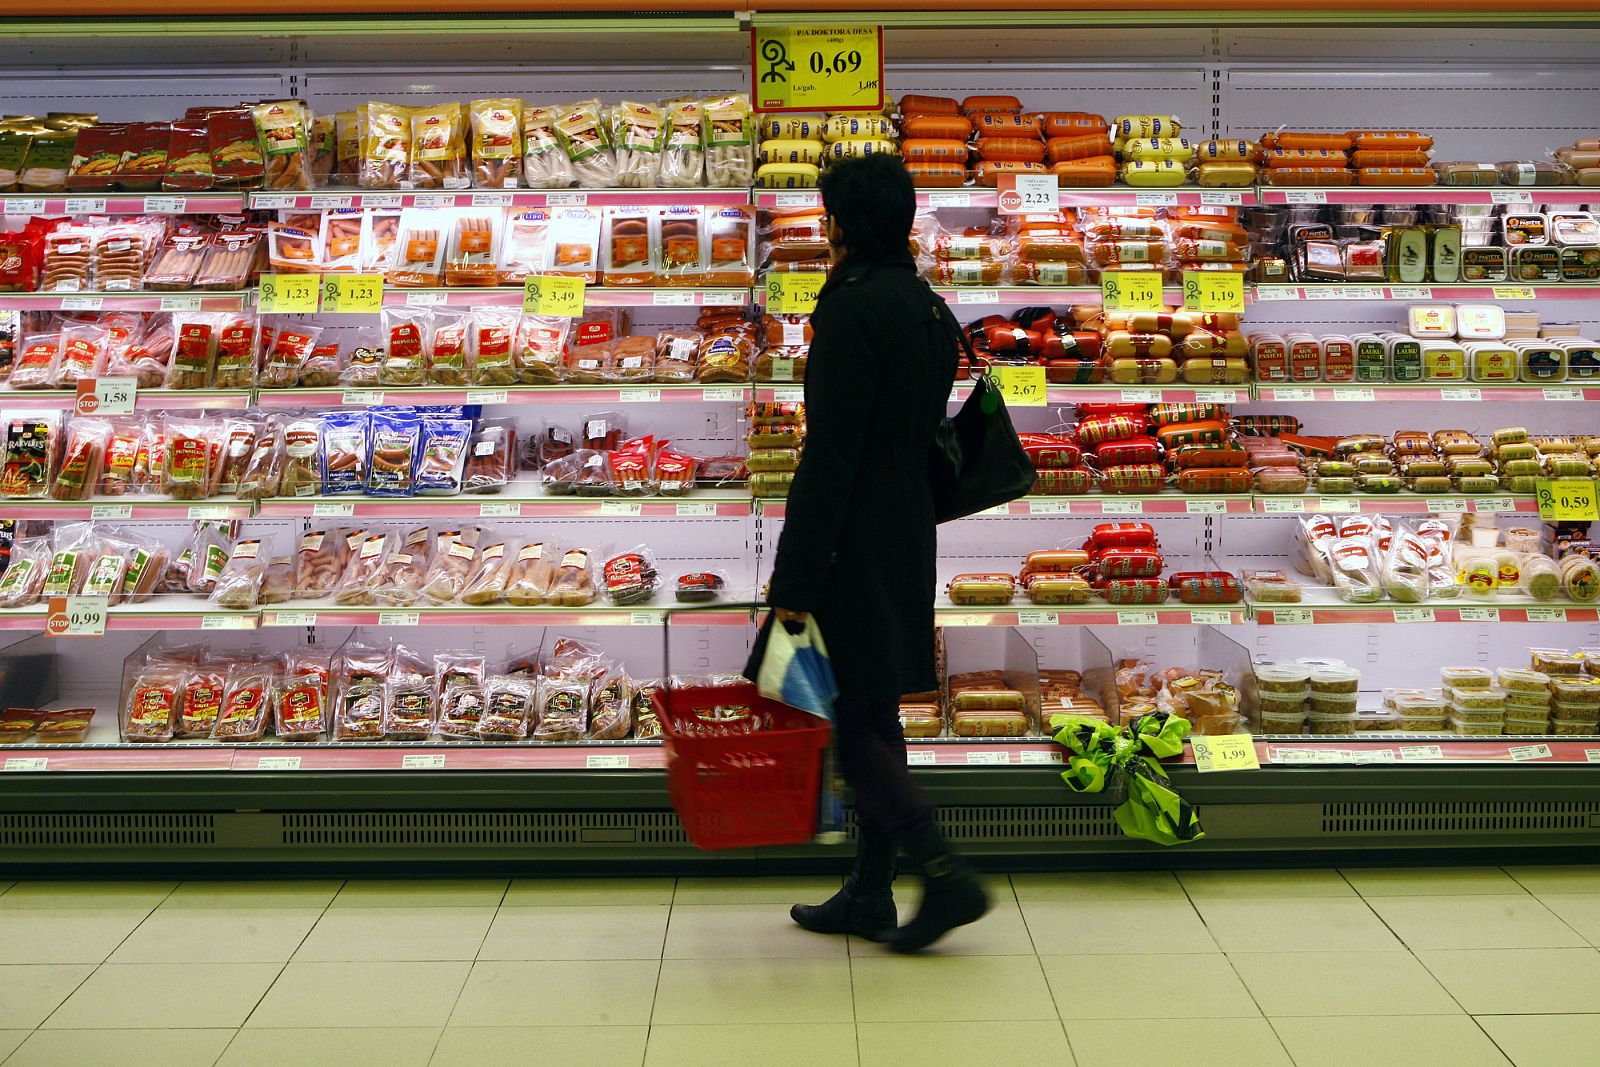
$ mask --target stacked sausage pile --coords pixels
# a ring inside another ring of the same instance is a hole
[[[1159,272],[1166,284],[1179,284],[1185,271],[1247,272],[1251,241],[1232,208],[1083,207],[1051,213],[999,216],[975,227],[948,226],[929,211],[916,217],[911,248],[928,280],[938,286],[991,286],[1000,284],[1066,286],[1093,284],[1118,271]],[[782,269],[803,269],[786,262],[811,258],[810,245],[798,236],[782,242],[772,240],[768,255]],[[777,219],[767,224],[769,229],[781,228]]]
[[[1376,186],[1435,185],[1436,175],[1430,164],[1433,137],[1412,131],[1353,131],[1345,133],[1319,133],[1282,130],[1265,134],[1260,141],[1266,149],[1264,179],[1270,185],[1327,186],[1367,185]]]
[[[831,117],[778,115],[764,117],[760,123],[761,142],[755,184],[764,188],[807,188],[815,186],[822,170],[828,163],[880,153],[896,154],[898,133],[893,122],[883,115],[840,114]]]
[[[1100,305],[1083,305],[1058,313],[1048,308],[1023,308],[1008,318],[994,314],[967,326],[975,351],[1001,364],[1036,364],[1044,366],[1048,382],[1066,384],[1081,384],[1166,385],[1181,380],[1189,384],[1238,384],[1248,380],[1247,341],[1239,329],[1239,315],[1178,311],[1106,312]]]

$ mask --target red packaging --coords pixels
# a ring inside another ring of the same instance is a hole
[[[1177,484],[1180,491],[1185,493],[1200,494],[1241,493],[1250,491],[1254,483],[1254,479],[1249,469],[1242,467],[1198,467],[1185,470],[1178,475]]]
[[[1103,493],[1158,493],[1165,485],[1166,471],[1158,464],[1143,464],[1105,467],[1100,473],[1100,486]]]
[[[1088,492],[1094,487],[1094,473],[1086,468],[1079,467],[1067,469],[1037,468],[1035,482],[1029,491],[1031,495],[1080,495]]]
[[[134,191],[152,191],[160,188],[163,176],[167,170],[169,144],[171,137],[171,124],[159,122],[136,122],[130,124],[116,174],[116,182],[119,188]]]
[[[1024,442],[1024,450],[1036,470],[1072,468],[1080,466],[1082,458],[1081,450],[1076,444],[1058,440],[1046,442]]]
[[[1147,436],[1137,436],[1099,444],[1094,451],[1096,459],[1102,467],[1154,464],[1159,463],[1161,458],[1161,448],[1155,439]]]
[[[1181,602],[1192,604],[1229,604],[1239,602],[1242,598],[1240,586],[1236,578],[1228,572],[1210,571],[1206,572],[1182,572],[1169,576],[1168,586]]]
[[[1175,471],[1184,471],[1197,468],[1245,467],[1249,461],[1249,454],[1243,449],[1230,446],[1217,446],[1195,445],[1178,447],[1167,454],[1168,465]]]
[[[1134,437],[1145,433],[1148,423],[1142,412],[1137,415],[1118,414],[1096,415],[1081,418],[1076,430],[1079,441],[1094,447],[1104,442]]]
[[[22,292],[34,290],[37,283],[37,257],[34,244],[25,232],[9,231],[0,234],[0,292]]]
[[[186,118],[171,124],[166,153],[165,168],[160,184],[162,189],[172,191],[201,191],[210,189],[213,184],[213,171],[205,120]]]
[[[1115,578],[1095,583],[1097,591],[1106,602],[1116,605],[1144,605],[1165,603],[1169,595],[1169,586],[1159,578]]]
[[[212,111],[207,118],[207,133],[214,183],[218,188],[244,188],[259,185],[265,173],[265,163],[251,111],[247,108],[228,108]]]
[[[1163,559],[1158,550],[1152,547],[1115,547],[1099,551],[1094,558],[1099,578],[1150,578],[1158,576],[1163,566]]]
[[[1085,550],[1095,553],[1109,548],[1132,547],[1158,548],[1155,528],[1149,524],[1142,522],[1117,522],[1096,525],[1084,545]]]
[[[65,183],[67,191],[108,191],[112,189],[123,155],[129,127],[124,124],[100,124],[80,129],[77,134],[73,156]]]

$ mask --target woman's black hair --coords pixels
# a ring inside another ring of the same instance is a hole
[[[844,232],[844,245],[852,255],[874,260],[906,254],[916,210],[914,184],[906,168],[896,155],[873,154],[864,157],[840,161],[832,165],[818,182],[825,212]]]

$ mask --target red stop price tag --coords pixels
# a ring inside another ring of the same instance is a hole
[[[137,394],[137,379],[130,377],[110,377],[79,380],[77,386],[75,408],[79,415],[130,415],[135,409]]]

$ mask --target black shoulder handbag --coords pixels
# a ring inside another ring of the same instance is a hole
[[[970,362],[973,384],[971,393],[955,415],[941,420],[930,449],[929,468],[937,523],[943,523],[1012,501],[1030,492],[1037,475],[1016,433],[1001,394],[982,369],[988,366],[974,354],[970,341],[934,293],[933,312],[942,327],[955,333]]]

